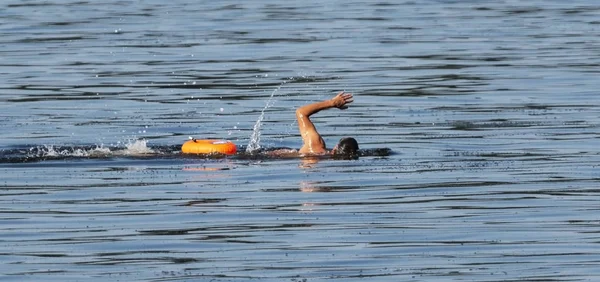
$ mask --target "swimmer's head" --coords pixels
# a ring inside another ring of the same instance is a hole
[[[347,137],[340,139],[340,140],[337,145],[333,148],[332,153],[334,156],[344,158],[357,158],[358,156],[358,152],[359,148],[358,143],[355,138],[348,137]]]

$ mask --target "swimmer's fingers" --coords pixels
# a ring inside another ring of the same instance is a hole
[[[351,93],[347,93],[347,92],[342,91],[338,93],[335,97],[341,97],[352,96],[352,94]]]
[[[353,97],[351,93],[346,93],[342,91],[342,92],[339,93],[332,99],[335,107],[336,107],[343,110],[349,108],[347,107],[349,106],[345,105],[353,102]]]
[[[349,104],[353,102],[354,101],[353,99],[353,95],[349,93],[346,93],[342,95],[342,97],[344,100],[344,104]],[[346,107],[347,109],[347,106]]]
[[[352,103],[354,101],[352,95],[347,96],[349,97],[344,97],[345,103]]]
[[[339,109],[344,110],[348,108],[350,106],[346,105],[352,102],[352,100],[348,101],[345,102],[345,103],[338,107]]]

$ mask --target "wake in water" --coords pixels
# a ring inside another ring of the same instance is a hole
[[[75,158],[86,158],[90,159],[99,158],[124,157],[148,157],[171,154],[179,150],[179,146],[171,147],[167,147],[151,148],[147,146],[147,140],[131,140],[122,147],[104,147],[104,145],[72,146],[41,145],[33,146],[28,146],[20,148],[0,150],[0,163],[36,162],[35,161],[66,159]]]
[[[237,154],[232,156],[227,156],[219,154],[202,155],[190,154],[183,154],[181,151],[181,145],[177,145],[165,146],[166,145],[148,146],[147,140],[136,140],[128,142],[124,147],[106,147],[102,145],[72,146],[38,145],[31,145],[18,148],[0,150],[0,164],[5,163],[27,163],[54,160],[87,159],[106,159],[117,158],[140,159],[176,158],[193,159],[218,159],[222,158],[239,159],[278,159],[301,158],[297,155],[291,156],[281,156],[272,154],[273,151],[281,150],[281,148],[262,148],[252,151],[252,153],[247,153],[247,148],[242,146]],[[376,149],[359,150],[359,157],[380,156],[389,156],[393,152],[388,148],[374,148]],[[328,155],[322,158],[328,158]]]

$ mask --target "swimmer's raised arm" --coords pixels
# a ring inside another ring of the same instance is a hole
[[[342,91],[332,98],[324,101],[306,105],[297,109],[296,113],[297,117],[302,116],[308,117],[315,113],[325,109],[334,108],[334,107],[343,110],[348,108],[347,104],[352,103],[353,101],[353,97],[351,93],[346,93]]]
[[[337,108],[343,110],[349,107],[347,105],[353,102],[353,97],[351,93],[346,93],[342,91],[331,99],[303,106],[295,110],[301,136],[303,141],[303,145],[299,152],[302,154],[322,154],[326,152],[326,146],[324,141],[312,122],[309,117],[314,114],[324,109]]]

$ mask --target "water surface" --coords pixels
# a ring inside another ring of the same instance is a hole
[[[598,98],[600,6],[594,1],[406,1],[301,3],[212,1],[50,1],[5,1],[0,4],[0,184],[0,279],[4,281],[249,281],[596,281],[600,275],[599,166],[600,108]],[[392,154],[368,154],[356,160],[275,159],[240,155],[226,158],[184,156],[177,149],[188,137],[229,139],[246,148],[261,114],[260,147],[301,147],[293,110],[298,106],[328,98],[342,90],[354,93],[356,102],[347,110],[322,112],[313,118],[330,148],[343,136],[355,136],[363,149],[391,148]]]

